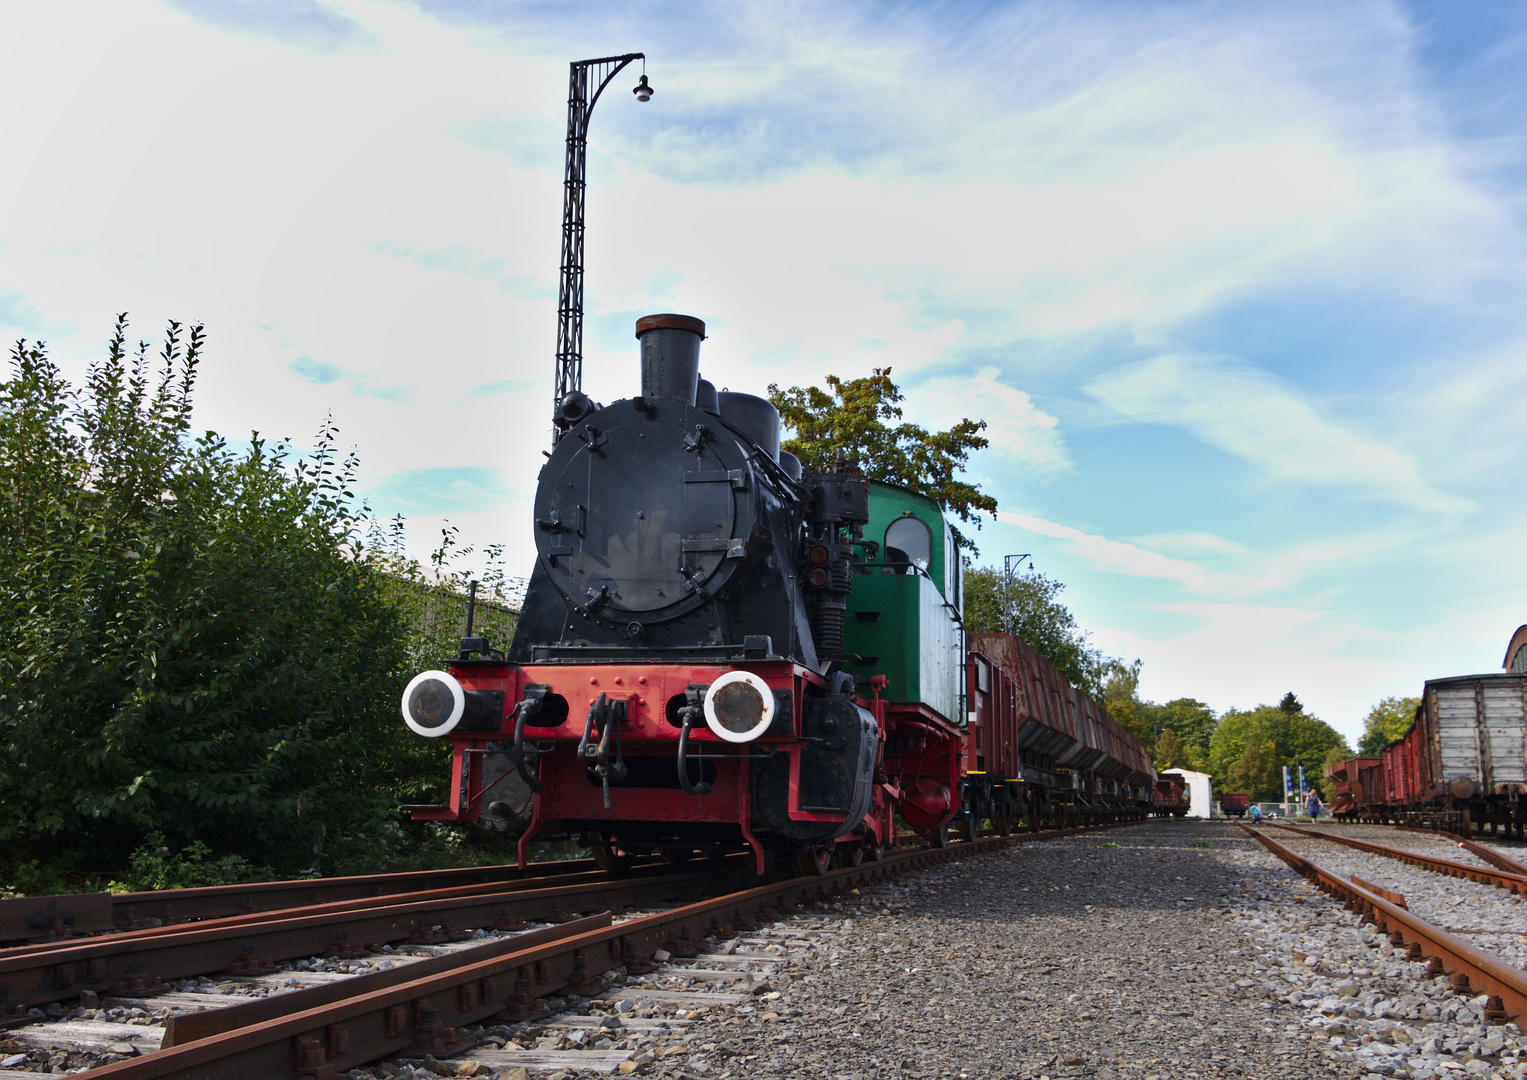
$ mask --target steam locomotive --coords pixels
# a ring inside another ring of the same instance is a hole
[[[446,670],[424,671],[403,692],[402,718],[419,736],[450,738],[454,751],[448,803],[412,809],[415,820],[470,821],[516,838],[522,865],[533,839],[581,838],[607,868],[652,851],[681,862],[696,852],[750,848],[761,874],[769,858],[795,860],[807,873],[875,857],[898,840],[898,818],[935,845],[947,844],[951,823],[974,835],[977,824],[1145,815],[1155,777],[1137,741],[1021,642],[970,652],[961,626],[961,560],[938,504],[920,494],[868,480],[851,460],[810,472],[780,446],[780,416],[769,400],[719,391],[699,374],[703,321],[662,313],[639,319],[641,393],[604,407],[573,391],[556,407],[558,441],[541,471],[533,510],[537,554],[515,634],[506,651],[469,636]]]

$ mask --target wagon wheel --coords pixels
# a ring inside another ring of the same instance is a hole
[[[924,832],[923,834],[928,841],[930,847],[941,849],[949,847],[949,825],[944,824]]]
[[[868,861],[879,861],[884,855],[884,846],[882,843],[866,838],[862,846],[863,856]]]
[[[978,839],[980,819],[970,814],[968,814],[960,820],[958,828],[961,839],[969,842],[973,842]]]
[[[1013,821],[1009,816],[1004,815],[994,820],[994,825],[999,836],[1009,836],[1013,830]]]
[[[865,849],[863,843],[856,841],[850,841],[838,846],[838,856],[841,863],[848,866],[858,866],[862,864],[865,858]]]
[[[634,858],[632,854],[616,846],[612,842],[598,838],[591,838],[591,854],[597,866],[608,872],[622,872],[630,869],[633,864]]]
[[[818,876],[826,873],[831,865],[833,853],[830,847],[820,849],[806,849],[799,852],[798,863],[800,874],[808,876]]]

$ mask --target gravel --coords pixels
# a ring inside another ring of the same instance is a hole
[[[838,945],[837,955],[793,986],[786,1000],[803,1014],[759,1037],[758,1058],[730,1075],[837,1077],[1172,1077],[1341,1075],[1323,1042],[1299,1026],[1293,1007],[1235,985],[1249,974],[1260,944],[1245,933],[1230,906],[1244,873],[1234,857],[1248,845],[1226,826],[1167,821],[1019,848],[1003,854],[961,861],[910,877],[911,899],[904,911],[885,914],[870,908]]]

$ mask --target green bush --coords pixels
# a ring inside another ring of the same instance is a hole
[[[275,879],[272,868],[255,866],[239,855],[213,856],[211,849],[201,841],[194,841],[178,852],[171,852],[163,835],[155,832],[130,856],[128,873],[120,880],[113,880],[108,887],[111,892],[135,892],[166,889],[179,889]]]
[[[404,617],[387,595],[383,567],[361,539],[364,512],[350,492],[356,461],[340,455],[331,425],[308,456],[255,438],[238,452],[215,434],[190,435],[191,394],[204,341],[202,329],[171,323],[158,359],[127,349],[125,316],[79,390],[64,380],[41,344],[17,343],[10,380],[0,385],[0,617],[8,631],[0,647],[0,884],[56,874],[112,873],[153,833],[185,851],[212,851],[287,874],[319,866],[326,837],[371,834],[397,805],[387,770],[406,734],[392,716],[407,650]]]

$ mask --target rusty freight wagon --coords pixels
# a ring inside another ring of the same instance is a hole
[[[1374,798],[1370,799],[1364,790],[1364,772],[1381,765],[1381,759],[1374,757],[1355,757],[1327,767],[1326,773],[1333,785],[1332,816],[1343,821],[1366,820],[1373,812],[1371,804],[1377,800],[1378,788],[1374,789]]]
[[[1356,759],[1359,791],[1359,820],[1374,823],[1388,823],[1393,815],[1387,802],[1384,766],[1382,757]]]
[[[1431,810],[1445,810],[1458,830],[1467,833],[1475,822],[1514,829],[1520,835],[1527,813],[1521,801],[1527,777],[1527,674],[1502,673],[1450,677],[1427,681],[1415,723],[1406,738],[1411,779],[1410,803]]]
[[[1250,805],[1250,799],[1248,795],[1242,794],[1227,793],[1222,795],[1219,800],[1219,807],[1224,816],[1245,817]]]
[[[966,820],[976,822],[989,817],[1002,826],[1022,815],[1030,822],[1116,819],[1149,811],[1156,775],[1141,744],[1088,695],[1070,685],[1048,661],[1015,635],[995,633],[967,634],[969,654],[969,737],[973,745],[968,757]]]
[[[1154,784],[1152,811],[1153,816],[1182,818],[1186,815],[1190,804],[1190,798],[1183,777],[1177,774],[1161,774]]]

